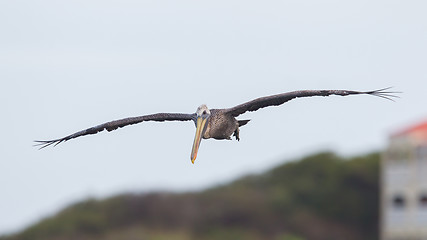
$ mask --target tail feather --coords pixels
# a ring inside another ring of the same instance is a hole
[[[239,127],[246,125],[250,120],[238,120]]]

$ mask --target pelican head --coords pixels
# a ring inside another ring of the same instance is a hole
[[[197,109],[196,113],[198,117],[201,116],[206,115],[210,115],[210,111],[206,105],[205,104],[201,104],[203,105],[200,105]]]
[[[207,120],[211,114],[209,109],[208,108],[205,104],[203,104],[197,108],[196,115],[196,122],[195,120],[196,126],[196,132],[193,144],[191,156],[191,160],[193,164],[197,156],[197,154],[201,140],[206,130],[207,124]]]

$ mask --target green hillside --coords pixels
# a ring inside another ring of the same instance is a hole
[[[90,199],[68,207],[54,216],[48,218],[13,236],[0,237],[1,240],[89,240],[102,239],[109,240],[118,239],[125,240],[148,239],[160,240],[173,239],[181,240],[188,239],[208,240],[215,239],[245,240],[258,239],[289,240],[315,239],[324,240],[344,239],[348,240],[365,239],[378,239],[378,195],[379,153],[348,159],[343,158],[331,153],[321,153],[281,165],[263,174],[247,176],[229,184],[198,192],[175,194],[171,193],[125,194],[103,200]]]

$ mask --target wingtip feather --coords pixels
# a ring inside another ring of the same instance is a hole
[[[386,87],[388,88],[384,88],[372,91],[364,92],[364,93],[379,97],[389,100],[394,101],[396,101],[392,98],[400,98],[400,96],[396,95],[402,93],[403,92],[395,91],[386,91],[392,88],[394,87]]]
[[[39,150],[40,150],[52,145],[55,146],[64,141],[63,139],[59,139],[55,140],[47,140],[49,141],[43,140],[34,140],[35,144],[32,145],[35,147],[39,147],[38,151]]]

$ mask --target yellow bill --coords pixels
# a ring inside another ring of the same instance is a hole
[[[198,117],[196,123],[196,132],[193,144],[191,155],[191,160],[193,164],[197,156],[197,155],[201,140],[205,131],[205,127],[207,120],[207,118],[202,117]]]

